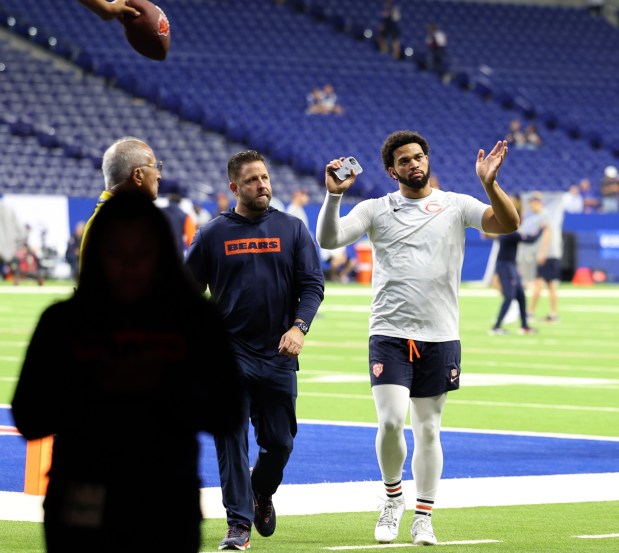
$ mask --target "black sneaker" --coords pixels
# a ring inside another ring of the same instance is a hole
[[[243,525],[238,525],[234,525],[229,527],[224,538],[220,543],[218,547],[219,550],[239,550],[243,551],[250,548],[250,528]]]
[[[254,495],[254,525],[259,534],[264,537],[269,537],[274,533],[276,526],[276,515],[272,500],[272,496],[265,497],[257,495]]]

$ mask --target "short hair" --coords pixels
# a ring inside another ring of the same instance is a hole
[[[125,182],[129,179],[133,170],[143,164],[145,160],[145,148],[149,150],[151,149],[143,140],[130,136],[125,136],[114,142],[104,153],[102,163],[102,171],[104,176],[105,186],[108,191]]]
[[[251,162],[260,161],[266,164],[264,157],[258,152],[254,150],[248,150],[237,153],[229,159],[227,168],[228,172],[228,177],[230,182],[235,182],[238,177],[242,166]]]
[[[420,145],[424,154],[427,156],[430,150],[428,142],[418,132],[406,130],[401,130],[391,133],[385,140],[382,146],[381,151],[382,158],[384,169],[388,172],[389,168],[394,167],[394,151],[402,146],[408,144],[415,143]]]

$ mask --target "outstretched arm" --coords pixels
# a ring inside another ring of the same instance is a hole
[[[125,14],[129,14],[137,17],[141,14],[139,11],[126,5],[127,0],[115,0],[111,1],[105,0],[78,0],[101,18],[105,20],[113,19]]]
[[[486,157],[483,149],[479,149],[476,165],[476,171],[490,201],[491,207],[487,209],[483,216],[482,225],[483,232],[498,234],[506,234],[515,231],[520,223],[519,215],[513,203],[508,196],[501,188],[496,179],[500,168],[508,151],[507,141],[499,141]]]

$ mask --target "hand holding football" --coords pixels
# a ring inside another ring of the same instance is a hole
[[[128,0],[127,4],[140,12],[140,16],[136,17],[128,15],[122,16],[120,20],[124,27],[127,40],[136,51],[142,55],[155,60],[162,61],[166,58],[170,45],[170,25],[167,17],[161,8],[148,0]]]

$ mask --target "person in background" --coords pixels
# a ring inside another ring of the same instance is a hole
[[[229,187],[236,199],[235,207],[210,221],[197,232],[184,260],[202,291],[208,289],[230,333],[246,386],[244,401],[244,424],[234,435],[214,436],[218,455],[223,503],[226,509],[228,529],[219,546],[219,550],[244,550],[249,548],[252,522],[260,535],[270,537],[276,529],[276,515],[272,498],[281,483],[297,431],[296,408],[298,359],[303,349],[305,338],[324,295],[324,279],[313,239],[302,220],[271,207],[272,191],[269,173],[263,156],[254,150],[238,152],[228,162]],[[258,455],[250,471],[248,436],[250,420],[259,446]]]
[[[447,76],[449,72],[448,63],[448,41],[447,34],[438,26],[436,22],[429,22],[426,28],[426,46],[429,52],[429,69],[435,72],[443,78]]]
[[[54,435],[53,455],[44,505],[44,528],[47,553],[114,553],[157,552],[196,553],[200,550],[201,522],[198,432],[224,434],[235,431],[242,423],[242,384],[238,366],[220,316],[214,305],[204,297],[182,265],[166,218],[146,194],[125,191],[114,195],[100,209],[91,226],[89,239],[82,250],[78,285],[72,296],[47,308],[41,316],[29,344],[12,401],[12,413],[17,429],[28,440]]]
[[[604,213],[617,213],[619,210],[619,172],[615,166],[610,165],[605,168],[604,173],[600,187],[601,197],[601,211]]]
[[[157,199],[163,166],[163,162],[157,159],[151,147],[139,138],[127,136],[117,140],[105,151],[102,161],[102,169],[105,185],[105,189],[100,195],[92,215],[86,223],[82,239],[82,249],[87,242],[89,229],[95,217],[102,205],[118,192],[135,191],[141,191],[152,201]]]
[[[530,149],[537,149],[543,145],[543,141],[540,135],[536,124],[531,123],[526,126],[524,132],[526,144],[526,147]]]
[[[533,243],[540,237],[544,229],[542,226],[535,235],[526,235],[517,231],[509,234],[498,235],[499,247],[496,261],[495,272],[499,281],[499,288],[502,294],[503,298],[495,324],[490,331],[490,335],[503,335],[508,333],[502,326],[513,302],[516,299],[519,310],[521,325],[519,332],[523,334],[534,334],[538,331],[530,327],[527,320],[526,298],[520,275],[518,271],[516,261],[517,249],[519,242]],[[512,196],[511,198],[520,215],[522,208],[519,197]]]
[[[412,471],[416,489],[415,511],[410,531],[414,545],[435,545],[437,541],[432,525],[432,514],[443,467],[443,454],[440,439],[441,419],[448,392],[459,388],[461,355],[458,300],[466,227],[473,227],[495,235],[516,231],[520,221],[517,210],[496,179],[508,150],[506,141],[499,141],[487,155],[483,149],[478,150],[475,169],[490,203],[484,203],[471,196],[431,188],[428,181],[431,173],[428,142],[417,132],[402,130],[388,135],[381,149],[383,167],[399,189],[382,197],[363,201],[354,206],[348,215],[339,217],[342,195],[355,183],[355,172],[341,182],[333,173],[342,166],[343,157],[330,161],[325,168],[326,196],[318,216],[317,239],[321,247],[331,249],[351,244],[367,233],[373,252],[372,288],[373,292],[369,334],[369,371],[378,422],[376,452],[385,491],[385,502],[375,529],[375,539],[382,544],[395,541],[406,508],[402,485],[404,465],[407,455],[404,428],[409,410],[415,446],[412,459]]]
[[[564,196],[563,201],[563,205],[566,213],[584,213],[584,201],[578,184],[572,184],[567,191]]]
[[[401,16],[401,12],[399,6],[392,0],[384,0],[383,9],[381,13],[377,36],[378,45],[381,52],[386,53],[391,50],[392,59],[399,60],[401,56],[400,26]]]
[[[75,226],[74,230],[68,242],[65,258],[71,269],[71,276],[76,282],[79,272],[79,259],[81,246],[85,225],[85,221],[78,221]]]
[[[228,193],[223,191],[219,191],[216,195],[216,208],[213,213],[213,218],[217,217],[217,216],[230,210],[230,199]]]
[[[320,253],[322,258],[328,265],[328,272],[327,274],[330,281],[334,282],[349,283],[357,267],[357,263],[355,259],[348,256],[347,247],[344,246],[339,248],[329,250],[321,248]]]
[[[508,132],[505,139],[509,145],[512,145],[516,148],[522,148],[526,147],[526,136],[522,128],[521,120],[515,118],[510,121],[509,128]]]
[[[296,217],[302,220],[305,226],[309,229],[309,222],[305,207],[309,202],[309,195],[305,189],[299,188],[293,191],[291,202],[286,209],[287,213]]]
[[[11,274],[11,265],[15,262],[18,249],[26,239],[26,231],[25,227],[21,222],[13,208],[7,204],[1,192],[0,195],[0,278],[5,280],[8,276],[14,279],[15,275]]]
[[[543,321],[550,322],[558,322],[558,285],[560,277],[562,250],[563,252],[562,229],[563,214],[559,217],[554,217],[545,209],[541,192],[534,192],[530,195],[528,203],[531,213],[537,224],[538,228],[544,227],[539,248],[536,259],[536,273],[529,308],[528,318],[532,321],[541,296],[542,287],[545,285],[548,290],[548,294],[550,305],[550,311]]]
[[[311,114],[333,114],[340,115],[344,113],[344,110],[338,101],[337,95],[332,84],[325,84],[323,88],[314,88],[311,93],[307,95],[307,106],[306,113]]]
[[[105,20],[110,20],[128,14],[136,17],[140,15],[140,12],[131,6],[127,5],[129,0],[79,0],[79,2],[85,6],[102,19]]]
[[[181,202],[183,198],[181,187],[175,183],[170,183],[166,185],[164,180],[162,187],[168,200],[168,204],[161,208],[169,222],[174,236],[178,252],[181,259],[184,257],[185,251],[193,238],[196,230],[196,225],[190,214],[181,208]]]
[[[583,199],[583,209],[584,213],[595,213],[599,212],[601,204],[600,199],[596,192],[592,188],[590,179],[586,178],[582,178],[579,183],[580,193]]]

